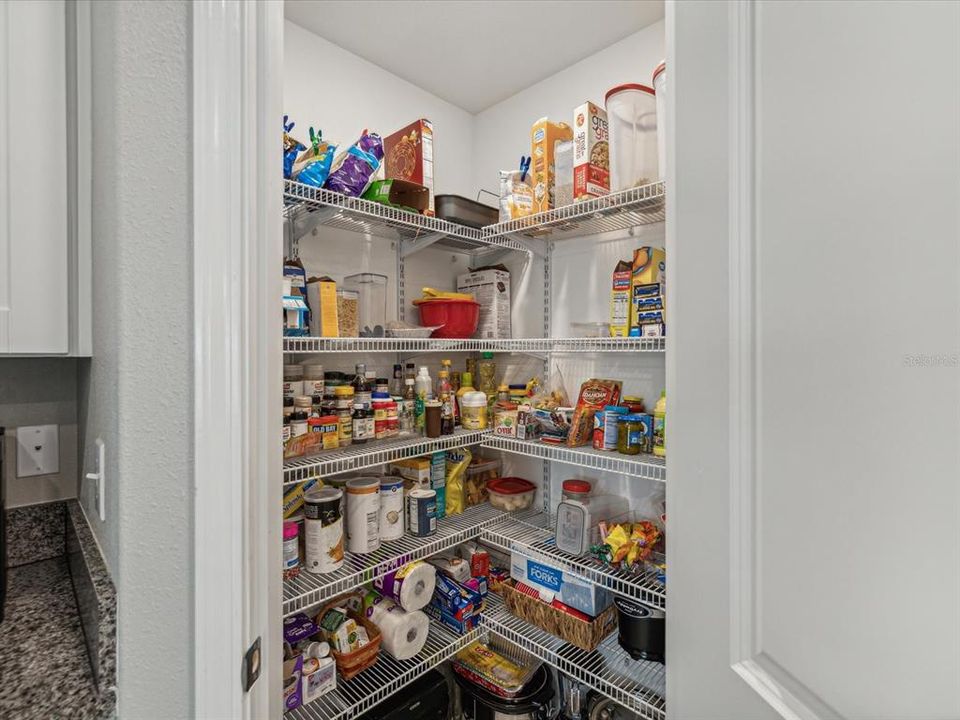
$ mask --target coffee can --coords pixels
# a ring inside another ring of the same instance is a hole
[[[421,538],[434,534],[437,528],[437,491],[425,489],[414,489],[407,495],[407,526],[410,533]]]
[[[342,566],[344,558],[344,543],[343,520],[340,510],[342,491],[333,488],[325,487],[307,492],[304,497],[305,571],[318,574],[333,572]]]
[[[346,483],[347,501],[347,517],[346,530],[348,550],[353,553],[364,554],[374,551],[380,547],[379,524],[380,502],[380,477],[376,476],[353,478]]]

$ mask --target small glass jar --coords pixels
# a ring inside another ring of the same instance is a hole
[[[283,396],[292,398],[303,393],[303,367],[300,365],[284,365],[283,372]]]
[[[352,443],[357,444],[363,444],[370,440],[374,439],[371,433],[368,432],[369,424],[370,410],[365,408],[362,404],[355,403],[353,407],[352,417],[353,427]]]
[[[348,385],[334,386],[334,398],[335,408],[338,412],[343,410],[352,411],[354,403],[354,389]]]
[[[625,406],[631,414],[645,413],[645,408],[643,398],[639,396],[624,396],[621,401],[621,405]]]
[[[312,412],[312,398],[309,396],[302,395],[294,397],[294,412],[303,412],[309,417]]]
[[[308,417],[306,412],[294,412],[290,417],[291,438],[306,434],[308,431]]]
[[[387,378],[376,378],[375,381],[374,392],[385,393],[389,394],[390,390],[389,386],[389,382]]]
[[[352,408],[345,408],[336,410],[336,415],[338,419],[339,429],[338,438],[339,446],[346,446],[352,444],[352,434],[353,425]]]
[[[375,438],[379,440],[388,437],[388,409],[391,402],[392,402],[388,393],[380,392],[374,392],[372,395],[372,408],[374,416],[375,430]]]
[[[399,435],[399,408],[403,398],[395,397],[391,397],[390,401],[387,405],[387,433],[388,437],[395,437]]]

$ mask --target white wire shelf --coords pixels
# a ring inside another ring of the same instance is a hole
[[[360,555],[346,552],[343,567],[332,573],[319,575],[303,571],[294,578],[284,581],[283,592],[283,613],[285,617],[322,602],[386,574],[406,563],[428,557],[466,541],[479,537],[484,527],[512,517],[486,503],[466,509],[464,513],[440,519],[436,534],[426,537],[418,537],[407,535],[394,541],[383,543],[376,552]],[[528,511],[515,517],[530,517],[536,513]]]
[[[665,221],[665,187],[663,181],[629,189],[590,200],[485,227],[483,232],[503,239],[538,238],[554,241],[632,228]]]
[[[607,637],[594,652],[584,652],[551,634],[510,614],[500,597],[493,593],[488,596],[480,626],[523,649],[564,673],[586,684],[638,714],[645,720],[666,720],[665,691],[665,665],[649,661],[635,661],[618,645],[616,631]]]
[[[577,353],[612,352],[664,352],[666,343],[665,338],[552,338],[476,339],[406,338],[348,338],[284,337],[284,353],[336,353],[381,352],[417,353],[434,352],[561,352]]]
[[[431,438],[420,436],[390,440],[379,440],[360,445],[351,445],[340,449],[324,451],[316,455],[284,461],[283,472],[284,486],[316,477],[364,469],[401,459],[438,451],[457,448],[479,443],[489,434],[488,430],[470,430],[456,429],[454,434]]]
[[[499,436],[489,435],[483,439],[483,447],[541,459],[556,461],[591,469],[611,472],[663,482],[666,482],[666,467],[664,459],[645,453],[633,456],[621,454],[615,451],[596,450],[589,446],[572,448],[565,446]]]
[[[509,552],[516,547],[534,556],[539,556],[552,564],[579,575],[618,594],[629,597],[649,606],[666,610],[666,589],[656,578],[655,573],[639,574],[607,566],[598,560],[588,556],[575,556],[560,550],[555,546],[552,517],[544,513],[529,517],[505,517],[484,527],[480,536],[483,542]]]
[[[482,631],[481,626],[461,636],[456,635],[438,623],[431,622],[427,641],[420,653],[408,660],[397,660],[382,650],[375,665],[348,681],[339,676],[337,689],[306,705],[284,714],[288,720],[339,720],[356,717],[398,691],[452,656],[478,638]]]
[[[310,224],[337,228],[407,243],[410,248],[424,247],[436,242],[455,250],[471,252],[491,247],[528,252],[528,244],[514,239],[488,235],[481,230],[440,219],[405,211],[379,203],[285,180],[284,185],[284,210],[288,220],[294,224],[294,234],[300,236]]]

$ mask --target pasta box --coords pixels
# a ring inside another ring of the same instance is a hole
[[[511,553],[511,561],[510,576],[516,581],[526,584],[540,592],[542,599],[555,599],[594,618],[609,607],[612,602],[611,594],[605,589],[578,575],[566,571],[539,556],[533,557],[515,549]]]
[[[433,130],[431,120],[421,118],[385,138],[383,142],[384,146],[384,165],[386,178],[409,181],[425,187],[429,195],[424,213],[428,215],[435,215],[434,190]]]

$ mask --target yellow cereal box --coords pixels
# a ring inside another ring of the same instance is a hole
[[[573,140],[573,129],[565,123],[555,123],[544,117],[534,123],[531,130],[531,173],[533,178],[534,192],[533,213],[545,211],[555,207],[555,143]]]

